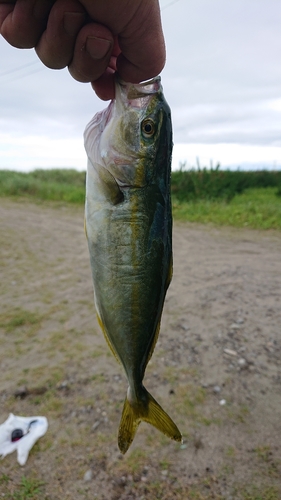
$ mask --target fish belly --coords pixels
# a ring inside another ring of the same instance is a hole
[[[96,308],[103,331],[112,349],[123,365],[130,385],[136,388],[141,383],[146,365],[149,359],[160,319],[164,301],[166,276],[162,275],[165,267],[164,261],[163,242],[149,242],[149,216],[142,211],[134,212],[130,203],[123,202],[123,206],[102,208],[95,211],[86,223],[94,287]]]

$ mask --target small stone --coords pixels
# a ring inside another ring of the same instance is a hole
[[[239,367],[242,369],[246,368],[247,367],[247,363],[246,359],[242,358],[239,358],[237,362]]]
[[[200,436],[196,435],[198,436],[195,435],[194,440],[194,447],[197,451],[198,450],[205,447],[204,446],[204,445]]]
[[[14,397],[17,398],[24,399],[27,395],[28,397],[29,392],[28,388],[25,386],[21,386],[23,387],[19,387],[14,393]]]
[[[223,406],[226,404],[226,400],[225,399],[221,399],[219,402],[220,405]]]
[[[225,348],[224,351],[224,353],[230,356],[237,356],[237,352],[233,350]]]
[[[123,486],[126,485],[127,480],[126,476],[121,476],[121,477],[116,480],[116,481],[119,486]]]
[[[220,394],[221,390],[220,386],[217,385],[213,387],[213,392],[218,394],[219,392]]]
[[[187,448],[187,445],[186,444],[182,444],[180,447],[181,450],[183,450]]]
[[[187,331],[191,328],[185,323],[180,323],[179,326],[181,328],[185,331]]]
[[[167,476],[168,474],[168,470],[162,470],[161,473],[163,476]]]
[[[91,481],[93,476],[92,470],[88,470],[84,475],[84,478],[83,478],[85,482]]]
[[[93,425],[92,427],[92,431],[95,431],[98,427],[100,425],[100,421],[96,421]]]
[[[57,388],[58,390],[69,389],[68,383],[66,380],[62,382],[57,384]]]
[[[240,329],[241,327],[242,326],[236,323],[232,323],[230,327],[232,329]]]

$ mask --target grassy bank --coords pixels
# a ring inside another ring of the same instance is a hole
[[[233,199],[237,194],[241,194],[249,189],[261,188],[265,188],[269,187],[274,188],[281,194],[281,171],[240,171],[220,170],[218,166],[210,169],[204,168],[185,170],[180,170],[172,173],[172,193],[174,197],[181,202],[193,201],[205,199],[206,200],[222,200],[229,201]]]
[[[173,214],[176,219],[202,223],[212,223],[218,225],[229,225],[239,227],[249,227],[263,229],[281,229],[281,171],[260,171],[256,172],[230,171],[221,171],[217,168],[207,169],[172,172],[172,186]],[[29,173],[23,173],[7,171],[0,171],[0,196],[5,196],[46,201],[60,201],[70,203],[84,204],[85,195],[85,172],[78,172],[74,170],[57,170],[39,170]]]
[[[224,200],[200,200],[185,202],[178,202],[178,200],[173,200],[173,214],[175,219],[178,220],[202,223],[211,223],[217,225],[225,225],[239,227],[246,227],[258,229],[281,229],[281,198],[276,195],[276,188],[253,188],[247,190],[243,193],[234,197],[229,203]]]
[[[0,171],[0,196],[26,197],[46,201],[61,201],[73,203],[84,203],[85,197],[85,172],[81,172],[71,169],[54,169],[50,170],[38,170],[28,173],[24,173],[4,170]]]

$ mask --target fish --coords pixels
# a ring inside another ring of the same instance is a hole
[[[175,441],[182,442],[182,435],[175,423],[145,388],[143,382],[146,367],[153,353],[158,337],[165,296],[172,277],[172,216],[170,186],[172,145],[172,126],[170,109],[164,97],[160,76],[139,84],[128,83],[116,78],[115,97],[106,109],[96,114],[84,131],[84,143],[88,159],[86,180],[85,229],[88,242],[98,323],[113,354],[123,366],[128,382],[128,387],[118,433],[118,447],[124,455],[132,442],[141,421],[149,423]]]

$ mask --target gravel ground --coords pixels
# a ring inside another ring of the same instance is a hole
[[[184,444],[174,443],[147,424],[142,424],[128,453],[123,458],[117,448],[117,432],[127,385],[122,369],[110,353],[96,322],[87,245],[83,230],[83,209],[61,205],[34,204],[1,199],[0,203],[1,243],[0,365],[1,371],[0,400],[0,424],[12,413],[19,415],[45,415],[49,422],[48,433],[34,446],[25,467],[18,466],[15,454],[9,455],[0,464],[0,496],[11,499],[90,500],[172,499],[281,500],[281,313],[280,302],[281,280],[281,233],[265,232],[174,223],[174,275],[166,300],[158,344],[146,372],[145,385],[176,422],[184,436]]]

